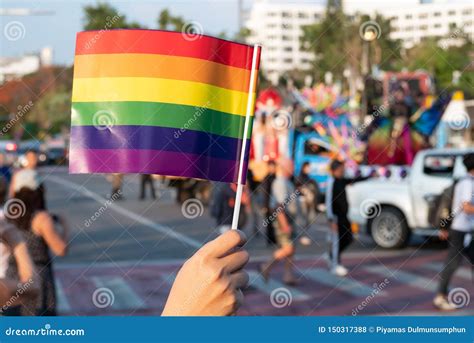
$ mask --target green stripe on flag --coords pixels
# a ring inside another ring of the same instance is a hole
[[[148,126],[156,126],[206,132],[234,138],[242,138],[245,121],[245,116],[235,115],[206,108],[175,104],[151,102],[138,102],[119,101],[115,102],[77,102],[72,104],[72,120],[71,125],[76,126],[98,126],[125,125]],[[253,122],[253,115],[250,119],[250,126]],[[250,129],[247,139],[251,137],[251,131]]]

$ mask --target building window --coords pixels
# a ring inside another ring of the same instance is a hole
[[[314,19],[319,20],[320,18],[320,14],[316,13],[314,15]]]
[[[420,25],[419,28],[421,30],[427,30],[428,28],[428,26],[426,25]]]
[[[293,59],[289,58],[287,58],[283,60],[284,63],[288,63],[289,64],[293,63]]]
[[[441,28],[441,24],[437,23],[435,25],[434,23],[434,28]]]
[[[282,17],[286,18],[290,18],[292,17],[291,13],[287,12],[282,12]]]
[[[405,17],[405,19],[412,19],[412,15],[411,14],[407,14]]]
[[[291,41],[292,39],[292,37],[287,35],[283,35],[282,38],[283,41]]]
[[[290,52],[294,50],[293,49],[291,46],[286,46],[288,47],[284,47],[284,51]]]
[[[298,15],[299,18],[307,18],[308,17],[306,13],[300,12]]]
[[[441,16],[441,13],[440,12],[436,12],[432,15],[435,17],[437,17]]]
[[[419,15],[419,19],[426,19],[428,16],[428,14],[424,13],[423,13]]]
[[[454,10],[450,10],[449,12],[448,10],[448,15],[451,16],[455,15],[456,14]]]

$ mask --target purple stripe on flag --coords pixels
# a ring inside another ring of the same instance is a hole
[[[226,160],[202,155],[190,154],[181,152],[135,149],[89,149],[71,148],[70,153],[70,162],[69,169],[70,173],[131,173],[154,174],[168,175],[206,179],[216,181],[233,183],[237,183],[238,167],[238,161]],[[243,175],[242,179],[245,184],[247,169],[247,162],[244,162]]]
[[[170,151],[200,155],[206,155],[214,158],[238,161],[240,157],[240,153],[243,140],[204,132],[174,128],[147,126],[117,126],[107,127],[83,126],[71,126],[71,140],[73,148],[94,149],[118,149]],[[249,141],[246,147],[246,157],[248,158],[250,144]]]

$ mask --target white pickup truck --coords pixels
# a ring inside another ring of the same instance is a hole
[[[418,153],[406,177],[400,180],[395,178],[381,179],[376,178],[354,184],[348,187],[347,192],[350,206],[349,219],[372,236],[376,244],[384,248],[399,248],[404,246],[409,240],[411,233],[427,236],[433,236],[438,234],[438,229],[431,226],[428,221],[429,199],[438,194],[451,185],[454,179],[459,178],[467,173],[462,162],[463,155],[474,152],[474,148],[466,149],[431,149],[422,151]]]

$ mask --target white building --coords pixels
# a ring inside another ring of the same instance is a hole
[[[398,0],[393,4],[378,0],[343,0],[344,11],[349,15],[366,14],[373,16],[378,13],[388,18],[393,18],[392,23],[393,27],[392,38],[402,40],[404,47],[409,48],[417,44],[425,37],[448,37],[440,42],[444,45],[455,44],[462,31],[468,33],[474,40],[473,7],[472,1],[456,0],[449,1],[445,0]],[[300,50],[300,38],[302,34],[302,26],[315,23],[323,17],[326,5],[318,4],[291,2],[284,3],[270,0],[255,0],[245,26],[250,29],[253,34],[248,38],[249,43],[263,43],[262,62],[262,68],[273,81],[284,72],[296,69],[304,70],[310,67],[308,62],[313,58],[312,54]]]
[[[301,51],[300,46],[300,39],[302,35],[302,26],[311,24],[320,20],[323,16],[325,10],[325,6],[305,3],[276,3],[264,0],[256,0],[250,12],[245,26],[252,32],[247,41],[252,44],[261,43],[263,47],[261,59],[263,68],[269,78],[276,81],[283,72],[296,69],[303,70],[308,69],[313,55],[308,52]]]
[[[19,57],[9,58],[11,57],[0,57],[0,84],[13,79],[19,78],[25,75],[36,72],[43,66],[47,66],[51,65],[53,55],[52,48],[48,47],[44,47],[38,54],[29,54]]]

